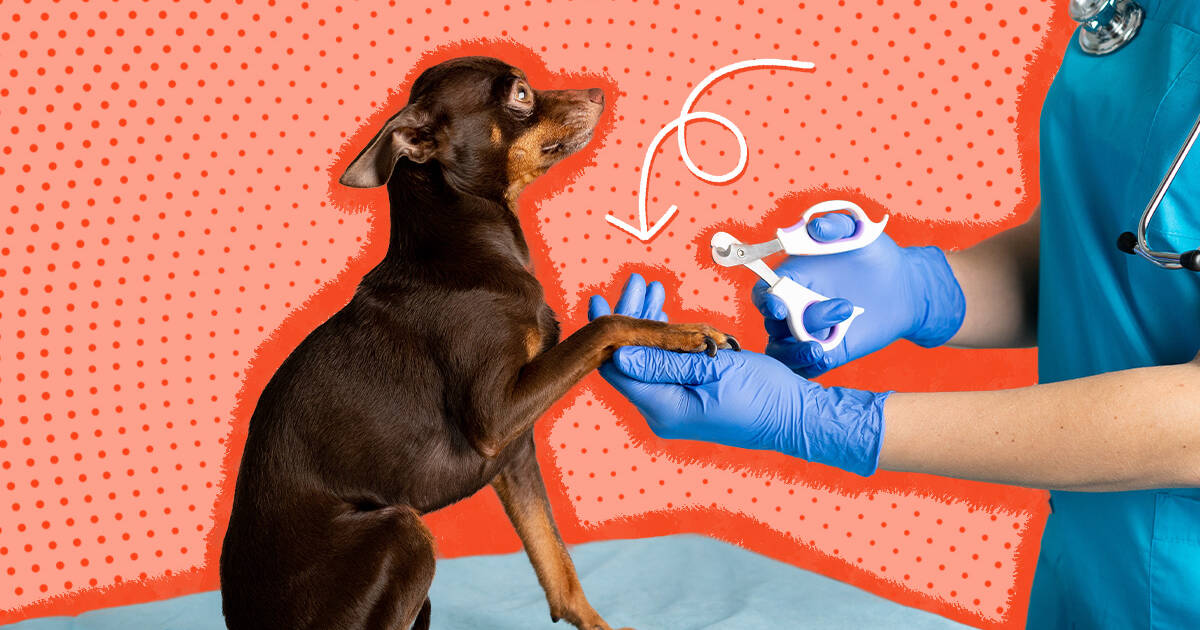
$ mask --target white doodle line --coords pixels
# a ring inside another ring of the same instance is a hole
[[[751,59],[727,65],[711,73],[694,88],[683,105],[680,116],[669,123],[658,132],[645,154],[641,173],[639,193],[639,218],[640,228],[628,224],[610,213],[605,217],[608,222],[643,241],[650,241],[679,210],[674,204],[652,225],[648,224],[646,203],[646,195],[651,164],[655,153],[667,135],[676,130],[680,154],[688,169],[694,176],[711,183],[724,183],[738,177],[746,167],[749,152],[745,137],[739,128],[726,117],[710,112],[692,112],[691,108],[703,92],[714,82],[727,74],[751,67],[777,67],[801,70],[811,70],[816,66],[810,62],[776,59]],[[695,120],[709,120],[722,126],[734,135],[739,144],[739,160],[735,168],[721,175],[714,175],[698,167],[687,152],[685,131],[687,124]]]

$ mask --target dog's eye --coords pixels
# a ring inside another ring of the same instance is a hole
[[[516,104],[523,107],[530,105],[532,103],[533,95],[532,90],[527,84],[522,81],[518,81],[513,86],[511,94],[511,100]]]

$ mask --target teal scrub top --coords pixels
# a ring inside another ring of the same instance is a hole
[[[1188,362],[1200,349],[1200,273],[1161,269],[1141,258],[1119,252],[1115,243],[1120,232],[1135,230],[1140,215],[1200,113],[1200,3],[1190,0],[1138,0],[1147,13],[1139,34],[1123,48],[1104,56],[1087,56],[1073,38],[1043,107],[1040,126],[1041,227],[1038,335],[1040,382],[1053,382],[1131,368]],[[1200,629],[1200,488],[1109,493],[1053,492],[1030,601],[1029,628]],[[1200,248],[1200,143],[1182,167],[1147,234],[1151,248],[1177,252]]]

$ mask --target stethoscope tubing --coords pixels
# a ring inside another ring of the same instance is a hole
[[[1137,36],[1146,12],[1135,0],[1072,0],[1069,7],[1071,18],[1082,25],[1078,32],[1078,45],[1085,54],[1097,56],[1110,54],[1122,48]],[[1187,137],[1139,218],[1136,232],[1122,232],[1117,240],[1117,249],[1128,254],[1135,254],[1161,268],[1168,269],[1186,269],[1200,273],[1200,249],[1178,253],[1154,250],[1149,245],[1147,235],[1149,225],[1161,206],[1175,178],[1200,134],[1200,114]]]
[[[1127,232],[1118,239],[1118,247],[1123,251],[1137,255],[1164,269],[1178,269],[1185,268],[1195,271],[1200,271],[1200,253],[1194,250],[1185,254],[1153,250],[1148,246],[1147,233],[1149,224],[1161,205],[1173,181],[1183,164],[1200,134],[1200,115],[1198,115],[1186,140],[1180,148],[1168,170],[1160,182],[1154,194],[1141,214],[1138,224],[1136,236]]]
[[[1200,133],[1200,114],[1193,125],[1186,141],[1180,149],[1170,167],[1156,190],[1154,195],[1143,212],[1138,225],[1138,247],[1134,250],[1144,258],[1162,266],[1173,269],[1181,268],[1180,255],[1176,253],[1155,251],[1149,248],[1146,238],[1147,229],[1154,215],[1159,208],[1169,188]]]

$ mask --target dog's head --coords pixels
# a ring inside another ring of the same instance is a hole
[[[605,104],[601,89],[540,91],[533,89],[521,70],[494,58],[466,57],[443,62],[423,72],[413,84],[408,105],[388,120],[338,180],[350,187],[367,188],[386,184],[400,159],[423,163],[433,160],[440,164],[447,181],[458,190],[484,197],[502,199],[511,205],[523,187],[561,159],[583,147],[590,139]]]

